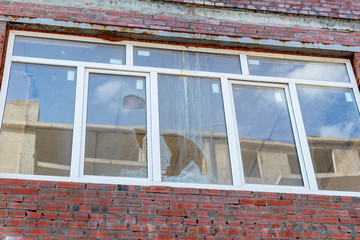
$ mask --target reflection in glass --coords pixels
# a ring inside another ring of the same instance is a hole
[[[192,70],[215,72],[226,73],[241,73],[240,60],[239,55],[233,55],[217,54],[196,52],[182,51],[158,49],[135,47],[134,50],[134,59],[135,65],[140,66],[158,67],[165,68]]]
[[[360,144],[360,119],[353,92],[349,89],[342,89],[315,87],[308,87],[302,86],[298,88],[298,94],[311,155],[316,174],[316,177],[319,189],[330,190],[360,191],[360,160],[359,156]]]
[[[89,78],[87,116],[85,158],[85,169],[84,174],[89,175],[112,176],[133,177],[147,177],[147,156],[146,125],[145,78],[141,77],[111,75],[99,74],[90,74]]]
[[[242,158],[246,183],[303,186],[291,123],[290,122],[289,111],[283,89],[247,86],[237,85],[233,85],[233,92],[238,129],[240,140]]]
[[[275,77],[292,78],[301,79],[316,80],[334,82],[350,82],[345,63],[328,63],[312,62],[278,59],[264,58],[250,57],[248,61],[249,65],[249,70],[251,75],[268,76]]]
[[[112,45],[106,44],[91,43],[74,41],[60,40],[30,37],[16,36],[13,53],[14,56],[19,56],[43,58],[80,61],[105,63],[120,64],[125,64],[125,46]]]
[[[220,81],[217,79],[211,79],[191,77],[185,77],[165,75],[159,75],[159,101],[160,141],[162,180],[168,182],[188,182],[199,183],[232,184],[232,179],[230,165],[229,154]]]
[[[11,69],[4,114],[0,138],[0,172],[5,173],[29,174],[62,176],[69,176],[72,145],[73,122],[74,114],[76,69],[67,67],[59,67],[29,64],[13,63]]]

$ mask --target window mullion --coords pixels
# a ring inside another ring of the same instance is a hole
[[[149,165],[152,164],[152,166],[149,166],[149,172],[152,167],[152,180],[155,182],[161,182],[161,164],[160,143],[159,116],[158,92],[158,76],[156,72],[150,72],[150,92],[151,90],[150,96],[151,100],[150,101],[150,108],[149,110],[151,114],[151,132],[147,135],[151,137],[151,146],[149,146],[151,149],[151,155],[152,161],[149,161]]]
[[[11,65],[11,61],[14,43],[15,39],[15,35],[12,33],[10,33],[8,41],[8,43],[6,55],[6,59],[4,68],[3,77],[1,84],[0,99],[0,132],[1,130],[2,122],[4,113],[6,98],[7,91],[9,82],[10,73]]]
[[[133,66],[133,61],[134,63],[133,58],[134,60],[133,51],[133,45],[131,44],[126,44],[126,65],[129,66]]]
[[[247,57],[245,54],[241,54],[240,56],[241,70],[243,75],[250,75],[249,72],[249,68],[248,64]]]
[[[318,187],[316,179],[314,167],[313,165],[309,147],[307,139],[303,120],[301,112],[300,105],[297,92],[295,83],[289,83],[289,88],[291,100],[295,118],[297,128],[299,136],[299,139],[301,147],[303,159],[305,167],[305,171],[302,171],[303,179],[307,179],[309,183],[309,188],[312,190],[318,190]]]
[[[76,91],[74,116],[73,135],[71,162],[70,177],[73,178],[78,178],[80,173],[80,162],[82,161],[81,154],[82,150],[81,149],[82,134],[83,116],[83,110],[85,105],[84,100],[84,88],[85,70],[85,66],[78,66],[77,68]]]
[[[244,177],[241,157],[240,150],[240,146],[234,111],[234,107],[232,99],[233,99],[230,84],[227,78],[221,78],[221,82],[223,97],[225,116],[226,126],[228,138],[229,150],[231,165],[232,177],[234,186],[239,186],[244,185]]]

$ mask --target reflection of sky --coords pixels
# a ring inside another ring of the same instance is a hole
[[[180,69],[193,70],[216,72],[231,73],[241,73],[240,60],[238,55],[225,55],[221,54],[201,53],[184,51],[164,50],[160,49],[142,48],[135,48],[135,52],[134,59],[135,65],[141,66],[145,66]]]
[[[279,77],[290,78],[304,79],[337,82],[349,82],[349,79],[345,65],[346,64],[330,63],[325,63],[307,62],[287,60],[274,59],[258,58],[249,58],[249,67],[250,73],[254,75]]]
[[[172,131],[188,131],[186,132],[195,131],[225,132],[225,127],[224,112],[220,84],[220,80],[212,80],[203,78],[187,77],[182,77],[166,75],[159,75],[159,107],[160,129],[172,129]]]
[[[118,46],[101,44],[80,42],[73,41],[57,40],[28,37],[16,37],[14,48],[14,56],[20,56],[35,57],[57,59],[68,60],[72,60],[92,62],[110,63],[111,61],[116,64],[120,64],[119,60],[121,60],[122,64],[125,64],[125,46]]]
[[[241,138],[245,138],[284,142],[294,142],[293,134],[287,105],[285,98],[284,90],[280,89],[246,86],[239,86],[233,85],[233,91],[239,135]]]
[[[323,88],[319,87],[306,87],[302,86],[298,88],[298,92],[302,113],[307,134],[308,135],[324,137],[329,137],[360,138],[360,124],[359,113],[355,103],[355,99],[352,90],[346,89]]]
[[[126,96],[133,95],[145,100],[145,78],[138,77],[94,74],[90,74],[88,96],[87,123],[94,124],[99,124],[123,126],[141,125],[145,125],[146,121],[146,108],[131,110],[123,107],[123,101]],[[137,80],[143,81],[142,89],[137,89]]]
[[[63,123],[72,124],[74,116],[75,88],[76,68],[48,66],[30,64],[12,63],[10,78],[8,89],[7,100],[21,100],[40,101],[40,112],[39,121],[44,122]],[[74,72],[74,80],[72,81],[67,80],[69,71]]]

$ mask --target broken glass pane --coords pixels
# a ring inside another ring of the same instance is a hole
[[[160,141],[162,180],[168,182],[204,183],[221,184],[231,184],[232,182],[228,145],[220,81],[216,79],[163,75],[159,75],[159,110],[160,132]]]

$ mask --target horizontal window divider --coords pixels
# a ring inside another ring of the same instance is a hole
[[[240,81],[249,80],[247,81],[261,82],[268,83],[266,82],[277,84],[283,84],[294,83],[298,85],[319,86],[339,87],[342,88],[353,88],[353,84],[351,82],[347,83],[337,82],[328,82],[324,81],[308,80],[301,79],[285,78],[274,77],[264,76],[249,75],[247,76],[243,75],[239,76],[239,74],[237,78],[229,77],[229,80],[234,81],[238,80]]]
[[[235,85],[239,85],[256,86],[260,86],[277,88],[281,88],[285,89],[287,86],[287,84],[281,83],[269,83],[259,82],[245,81],[241,81],[231,80],[230,83]]]
[[[236,74],[222,73],[199,71],[190,70],[174,69],[157,68],[151,67],[135,66],[119,65],[99,63],[85,62],[64,60],[60,60],[40,58],[27,57],[13,56],[11,60],[14,62],[36,64],[50,65],[57,66],[67,66],[71,67],[84,66],[85,68],[98,69],[110,70],[119,71],[129,71],[149,73],[150,72],[157,72],[158,74],[175,75],[200,77],[217,78],[225,77],[232,81],[236,81],[237,80],[241,81],[246,80],[260,82],[266,82],[283,84],[294,83],[298,85],[328,86],[330,87],[353,88],[354,86],[351,82],[347,83],[337,82],[331,82],[311,80],[284,78],[264,76],[246,75]]]

